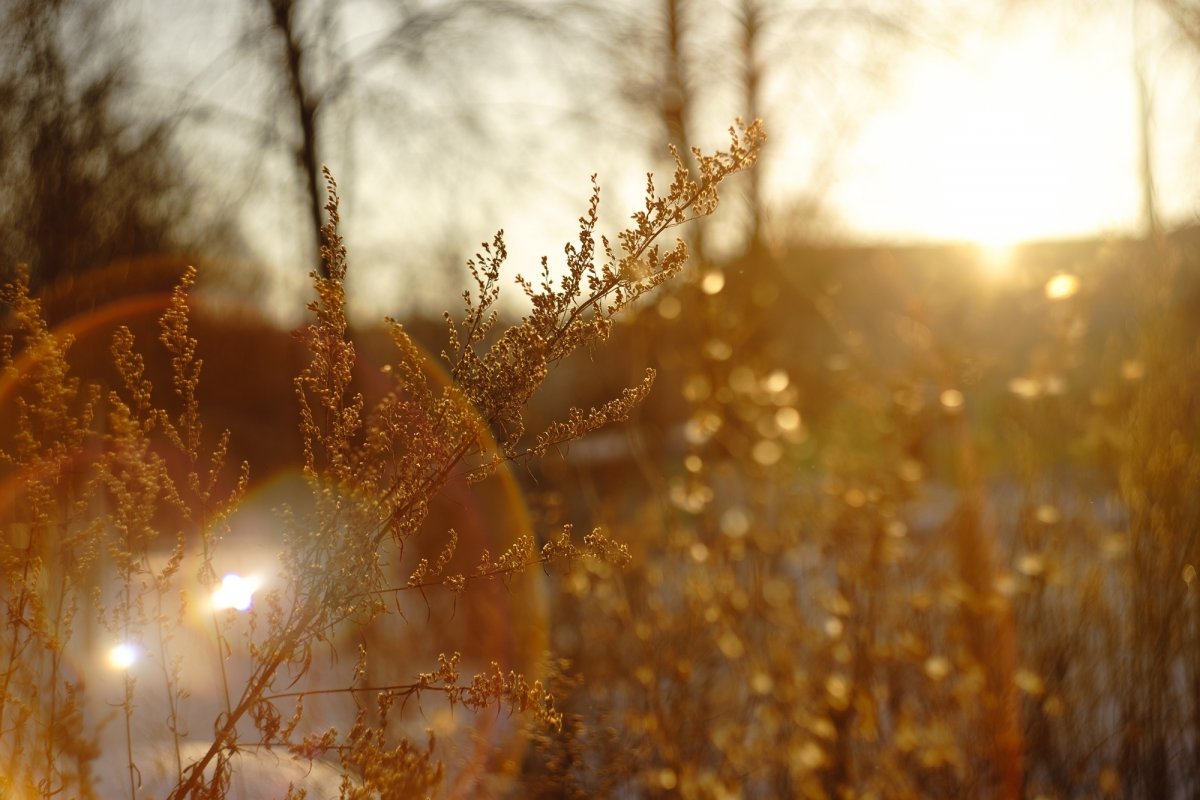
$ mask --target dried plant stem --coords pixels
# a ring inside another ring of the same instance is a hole
[[[57,582],[58,592],[51,650],[51,668],[49,685],[50,701],[49,721],[57,720],[58,703],[58,686],[62,655],[62,647],[60,643],[63,639],[63,616],[67,594],[67,571],[63,569]],[[46,773],[48,781],[55,771],[55,737],[47,737],[45,749],[47,762]]]
[[[176,680],[172,673],[171,658],[167,644],[169,633],[163,623],[164,617],[163,586],[156,580],[155,615],[159,663],[168,708],[167,726],[172,738],[173,752],[176,765],[176,778],[181,780],[183,767],[182,762],[180,720]],[[149,564],[145,563],[145,569],[150,572]]]

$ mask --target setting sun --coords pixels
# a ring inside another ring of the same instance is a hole
[[[880,231],[903,238],[970,241],[987,248],[985,261],[992,267],[1003,261],[1004,247],[1031,239],[1078,235],[1132,223],[1137,218],[1136,103],[1127,57],[1100,59],[1093,52],[1060,40],[1052,27],[1017,33],[1002,47],[986,40],[965,43],[955,56],[937,55],[921,61],[902,79],[893,104],[867,127],[853,154],[854,172],[835,193],[843,214],[855,230]]]

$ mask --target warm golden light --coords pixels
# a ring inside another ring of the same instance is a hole
[[[764,466],[769,466],[778,462],[782,458],[783,452],[783,446],[774,440],[764,439],[756,443],[753,447],[751,453],[754,460],[758,463]]]
[[[220,586],[213,594],[212,599],[213,607],[218,610],[231,609],[242,611],[248,610],[252,604],[253,593],[261,587],[262,581],[256,576],[244,577],[233,573],[224,576]]]
[[[115,646],[109,651],[107,659],[110,666],[115,669],[121,670],[128,669],[137,661],[139,653],[135,645],[128,643],[120,643]]]
[[[725,278],[724,273],[719,270],[713,270],[706,273],[701,280],[701,288],[704,293],[708,295],[715,295],[722,291],[725,285]]]
[[[1137,381],[1141,379],[1145,376],[1145,364],[1141,360],[1135,359],[1127,359],[1122,362],[1120,372],[1123,379],[1129,381]]]
[[[935,655],[928,658],[925,663],[924,668],[927,675],[935,681],[939,681],[947,676],[951,671],[952,666],[949,660],[945,656]]]
[[[954,389],[947,389],[940,393],[940,401],[943,407],[951,411],[955,411],[961,408],[964,402],[964,397],[961,391]]]
[[[659,300],[656,307],[659,314],[663,319],[671,320],[677,318],[680,314],[682,310],[682,304],[676,297],[668,295]]]
[[[834,189],[835,201],[854,228],[908,238],[971,242],[981,246],[981,268],[1003,272],[1012,245],[1026,241],[1086,234],[1112,221],[1136,218],[1136,172],[1119,161],[1136,153],[1135,126],[1105,124],[1119,113],[1135,119],[1134,86],[1127,73],[1096,62],[1079,41],[1066,41],[1049,25],[1032,25],[998,44],[981,39],[949,58],[931,56],[913,64],[892,107],[874,115],[854,150],[855,162],[867,177],[852,176]]]
[[[801,422],[801,417],[798,411],[794,407],[786,406],[779,409],[775,412],[774,419],[775,423],[781,431],[789,432],[799,429]]]
[[[1013,262],[1013,245],[1009,243],[984,243],[979,246],[980,264],[989,274],[1000,275],[1008,271]]]
[[[1049,280],[1045,286],[1045,291],[1046,297],[1052,300],[1066,299],[1076,294],[1079,288],[1079,280],[1076,276],[1066,273],[1059,273]]]
[[[764,378],[763,383],[763,387],[767,392],[775,394],[780,393],[787,389],[790,382],[790,380],[787,372],[781,369],[775,369]]]
[[[1009,391],[1021,398],[1029,400],[1036,398],[1042,393],[1042,386],[1040,382],[1034,378],[1024,377],[1017,377],[1009,381],[1008,385]]]

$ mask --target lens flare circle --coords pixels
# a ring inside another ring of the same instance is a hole
[[[206,431],[233,428],[227,475],[219,476],[218,497],[235,486],[239,460],[250,461],[252,482],[204,546],[198,533],[164,509],[145,557],[155,575],[173,574],[161,598],[179,598],[178,606],[161,609],[170,623],[167,637],[147,623],[129,636],[92,613],[80,616],[92,621],[66,644],[62,669],[71,676],[92,675],[95,705],[84,712],[99,719],[122,693],[121,675],[137,669],[148,658],[160,661],[190,697],[180,723],[194,731],[207,730],[226,707],[225,692],[249,679],[254,664],[247,642],[260,644],[275,604],[286,609],[291,600],[284,554],[288,538],[311,534],[313,488],[282,436],[296,429],[246,421],[245,399],[266,399],[270,384],[261,374],[264,362],[290,364],[297,354],[282,345],[296,339],[250,312],[236,313],[224,299],[218,308],[199,293],[189,298],[191,323],[206,365],[199,398]],[[370,644],[369,678],[381,684],[406,684],[436,665],[439,653],[462,652],[461,676],[465,683],[495,663],[534,679],[541,677],[547,642],[547,615],[540,570],[506,580],[475,580],[461,597],[433,586],[420,592],[402,592],[421,557],[436,561],[449,528],[458,532],[458,553],[448,572],[469,573],[483,551],[500,554],[534,531],[521,488],[505,468],[480,484],[455,478],[432,503],[425,531],[405,548],[385,541],[378,556],[390,610],[363,628],[345,622],[323,632],[321,658],[314,658],[302,684],[317,691],[348,685],[356,664],[353,654],[360,643]],[[439,752],[448,768],[444,786],[447,797],[476,797],[481,781],[512,774],[522,759],[521,720],[502,714],[455,715],[434,696],[393,714],[394,735],[422,740],[436,720]],[[71,369],[85,382],[105,383],[113,331],[127,325],[136,336],[135,350],[146,355],[146,379],[153,382],[156,400],[170,384],[169,362],[156,342],[157,319],[169,303],[170,293],[154,291],[99,306],[56,324],[54,333],[72,336]],[[356,340],[360,359],[354,375],[368,397],[396,389],[380,365],[394,359],[389,338]],[[349,730],[357,710],[354,699],[330,691],[305,701],[306,724]],[[25,377],[36,372],[34,353],[22,353],[0,383],[0,429],[10,436],[16,416],[7,411],[26,390]],[[100,557],[85,580],[104,591],[100,602],[115,608],[122,588],[113,562]],[[148,737],[159,735],[150,722],[166,715],[153,691],[158,672],[140,684],[137,699]],[[24,494],[28,475],[18,470],[0,474],[0,510],[15,508]],[[171,444],[157,439],[150,444],[173,471],[188,468]],[[435,358],[427,358],[427,376],[434,391],[453,382]],[[94,463],[95,453],[83,447],[70,458],[83,476]],[[16,523],[8,533],[15,544],[37,540]],[[125,742],[103,740],[102,752],[122,752]],[[176,544],[182,547],[181,563],[172,567]],[[485,437],[484,448],[495,452],[496,443]],[[231,376],[243,376],[233,394]],[[169,534],[177,529],[189,532],[181,539]],[[349,503],[354,489],[342,487]],[[268,460],[256,468],[261,452]]]

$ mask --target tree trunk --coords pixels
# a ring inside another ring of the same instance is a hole
[[[307,188],[309,211],[318,270],[322,277],[329,277],[327,266],[320,255],[325,242],[322,230],[324,224],[323,209],[324,203],[323,180],[317,153],[317,140],[316,119],[319,99],[306,84],[304,70],[305,53],[294,24],[295,0],[267,0],[272,14],[272,23],[284,40],[286,77],[295,110],[300,136],[295,155],[299,166],[303,172]]]

